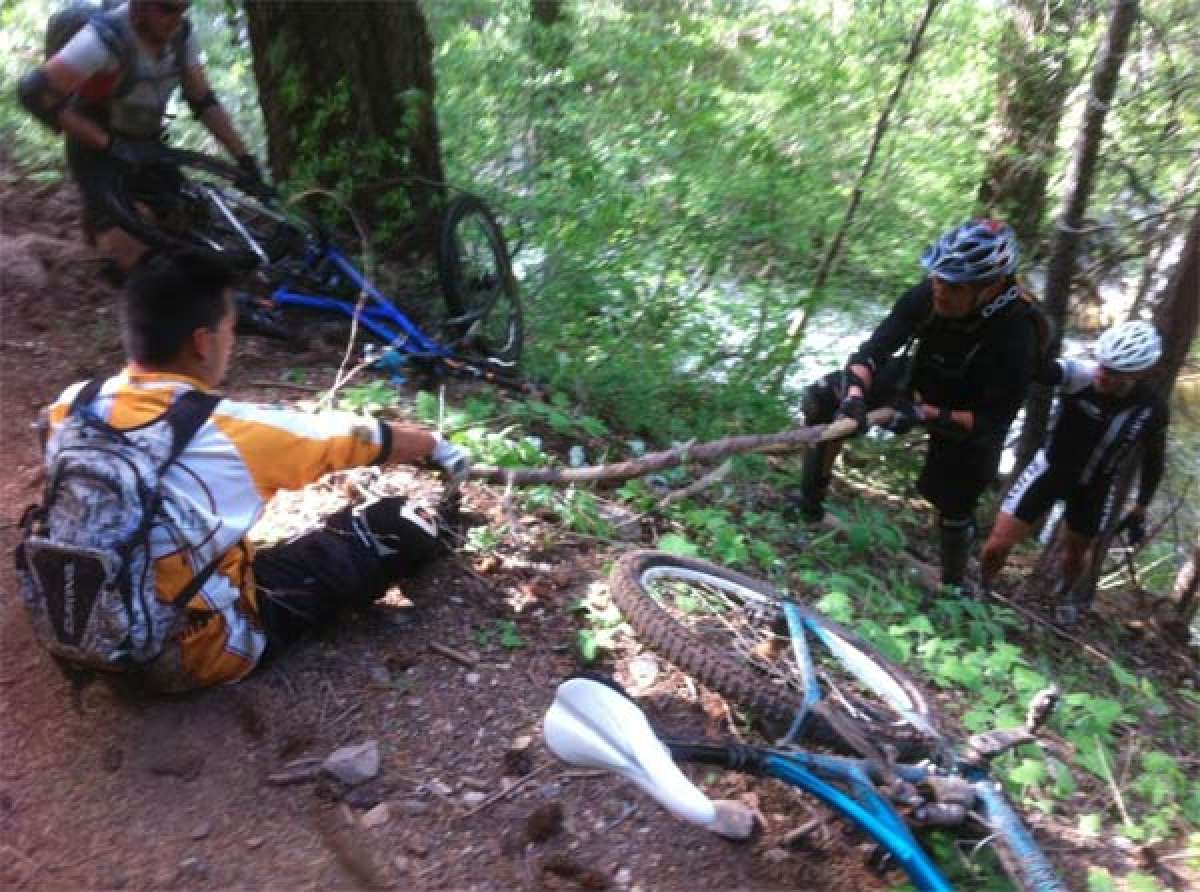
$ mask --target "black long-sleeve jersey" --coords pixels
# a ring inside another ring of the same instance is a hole
[[[1100,393],[1093,384],[1097,363],[1061,358],[1049,368],[1045,383],[1060,386],[1060,413],[1046,449],[1048,463],[1053,467],[1074,472],[1080,485],[1088,485],[1096,481],[1107,483],[1130,451],[1140,443],[1144,445],[1137,503],[1144,507],[1151,501],[1165,470],[1166,435],[1169,422],[1169,409],[1164,399],[1152,391],[1147,382],[1139,382],[1128,394],[1119,397]]]
[[[988,317],[977,313],[965,319],[948,319],[934,314],[932,281],[927,278],[903,294],[883,321],[848,361],[865,365],[874,372],[901,349],[912,349],[910,389],[930,405],[973,412],[975,421],[969,439],[982,443],[1000,443],[1025,399],[1038,361],[1039,331],[1033,308],[1014,291],[1004,304]]]

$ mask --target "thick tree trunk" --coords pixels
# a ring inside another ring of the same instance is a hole
[[[444,181],[434,104],[436,90],[432,66],[432,44],[419,3],[370,0],[347,3],[330,0],[247,0],[246,14],[273,172],[279,179],[301,178],[349,191],[352,203],[373,224],[386,212],[388,226],[401,230],[389,247],[399,253],[432,254]],[[407,208],[397,209],[396,194],[407,199]]]
[[[1049,170],[1056,153],[1057,137],[1065,100],[1074,80],[1068,50],[1068,37],[1079,12],[1078,0],[1010,0],[1011,14],[998,49],[998,129],[977,198],[985,215],[1003,219],[1012,226],[1022,247],[1031,254],[1038,242],[1045,203]]]
[[[1094,182],[1106,115],[1115,94],[1120,71],[1138,13],[1139,0],[1115,0],[1108,30],[1094,69],[1082,126],[1075,148],[1071,179],[1064,208],[1055,230],[1044,298],[1045,309],[1056,326],[1051,350],[1055,356],[1060,351],[1081,230]],[[1028,463],[1045,438],[1051,399],[1051,390],[1036,384],[1027,405],[1017,458],[1018,471]]]

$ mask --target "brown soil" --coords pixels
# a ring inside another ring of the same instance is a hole
[[[579,669],[573,643],[580,623],[570,607],[601,582],[611,546],[569,539],[537,517],[515,515],[500,489],[468,485],[465,506],[477,520],[512,530],[498,550],[485,558],[461,550],[369,612],[361,613],[287,653],[240,684],[173,699],[130,694],[102,681],[75,691],[33,639],[17,597],[10,560],[0,571],[0,889],[311,889],[391,887],[422,889],[873,889],[890,885],[867,869],[863,841],[793,790],[731,774],[698,773],[713,796],[743,797],[762,810],[767,828],[752,843],[732,844],[676,821],[626,783],[564,769],[540,744],[540,722],[558,681]],[[0,472],[0,546],[10,555],[23,507],[37,498],[39,457],[31,425],[37,411],[73,381],[121,366],[114,291],[98,283],[98,265],[77,239],[74,193],[65,187],[36,187],[0,170],[0,436],[6,461]],[[695,686],[625,637],[606,666],[628,681],[630,659],[654,673],[641,701],[657,725],[677,731],[729,736],[730,714],[722,699]],[[267,340],[243,338],[227,390],[237,397],[270,400],[308,398],[284,372],[302,364],[310,385],[328,384],[338,357],[318,354],[301,358]],[[280,785],[270,779],[294,761],[371,739],[379,743],[384,764],[378,779],[349,791],[323,780]],[[291,496],[271,515],[277,525],[318,517],[358,491],[364,479],[348,473]],[[433,487],[424,476],[402,468],[370,484],[409,492]],[[500,620],[513,622],[521,646],[506,650],[495,633]],[[467,667],[430,649],[435,643],[468,653],[475,663]],[[785,845],[788,833],[816,818],[816,832]],[[523,754],[513,747],[521,736],[534,741]],[[1077,880],[1087,855],[1071,866]]]

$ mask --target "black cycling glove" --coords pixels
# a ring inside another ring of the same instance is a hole
[[[838,408],[834,421],[848,418],[856,422],[859,434],[866,429],[867,421],[867,410],[864,398],[860,396],[848,396],[842,400]]]
[[[1144,541],[1146,533],[1144,512],[1132,511],[1125,515],[1116,527],[1116,533],[1125,533],[1128,543],[1133,547]]]
[[[910,400],[905,400],[892,406],[894,413],[893,417],[887,424],[883,425],[884,429],[896,435],[904,435],[924,421],[915,403]]]
[[[237,185],[244,191],[251,194],[263,194],[271,191],[263,176],[261,168],[253,155],[247,153],[235,158],[241,173]]]

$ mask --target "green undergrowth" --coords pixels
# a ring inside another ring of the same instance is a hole
[[[879,478],[880,458],[895,457],[896,443],[856,443],[848,463],[856,476],[875,478],[881,499],[832,500],[840,528],[810,534],[783,518],[781,491],[794,482],[793,472],[755,456],[737,459],[728,477],[693,498],[659,508],[664,494],[695,479],[689,470],[673,469],[608,489],[537,485],[516,490],[523,509],[555,519],[562,536],[606,546],[620,518],[653,518],[659,549],[700,556],[766,579],[851,627],[934,689],[948,727],[966,733],[1022,724],[1027,704],[1036,692],[1054,682],[1064,691],[1045,746],[1024,746],[999,758],[992,769],[1021,807],[1070,822],[1080,836],[1097,841],[1119,836],[1135,844],[1175,844],[1180,861],[1200,859],[1200,779],[1193,754],[1200,749],[1200,695],[1189,689],[1169,689],[1117,655],[1112,663],[1100,664],[1005,607],[948,594],[931,595],[918,584],[904,555],[923,536],[921,511],[896,506],[896,496],[912,478],[902,459],[895,478]],[[414,403],[418,419],[441,427],[451,439],[471,449],[479,463],[515,468],[609,462],[636,458],[649,448],[645,442],[618,436],[609,424],[562,397],[548,401],[504,401],[486,394],[449,407],[431,393],[420,393]],[[622,621],[601,590],[575,603],[580,619],[578,648],[584,661],[602,660]],[[1112,877],[1099,866],[1090,872],[1089,888],[1154,889],[1150,876]],[[484,530],[467,543],[476,552],[502,546],[505,530]],[[990,888],[981,879],[970,888]]]

